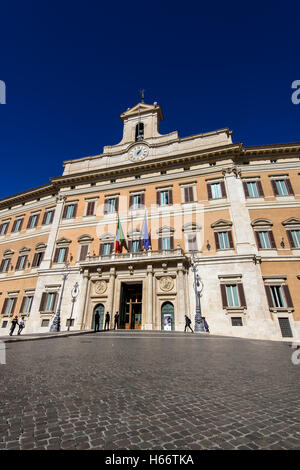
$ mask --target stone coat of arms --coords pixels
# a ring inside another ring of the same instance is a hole
[[[95,293],[100,294],[106,293],[105,292],[107,288],[107,284],[106,281],[102,280],[95,282],[95,288],[94,286]]]
[[[159,282],[160,286],[160,289],[164,291],[169,291],[173,289],[174,285],[174,280],[169,276],[165,276],[161,278]]]

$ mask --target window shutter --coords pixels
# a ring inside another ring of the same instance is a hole
[[[285,298],[287,303],[287,307],[289,308],[293,308],[293,304],[289,289],[288,285],[283,285],[283,287]]]
[[[128,252],[132,252],[132,240],[128,240]]]
[[[119,208],[119,199],[117,196],[115,199],[115,211],[118,212]]]
[[[261,181],[259,180],[258,179],[257,184],[258,192],[259,196],[264,197],[264,194]]]
[[[87,245],[82,245],[81,248],[80,252],[80,256],[79,260],[82,261],[84,261],[86,259],[88,251],[89,246]]]
[[[46,221],[47,213],[47,211],[45,211],[43,217],[42,221],[42,225],[44,225]]]
[[[170,249],[173,250],[174,248],[174,238],[172,235],[170,238]]]
[[[102,256],[103,255],[104,247],[103,243],[100,243],[99,251],[99,255]]]
[[[271,246],[271,248],[276,248],[276,245],[274,237],[272,230],[271,230],[268,232]]]
[[[54,258],[55,259],[53,260],[56,264],[58,262],[59,250],[59,248],[56,248]]]
[[[23,269],[26,269],[26,267],[28,256],[26,255],[24,260]]]
[[[144,206],[145,204],[145,193],[142,193],[141,196],[141,205]]]
[[[64,258],[63,262],[67,261],[68,255],[69,247],[66,247]]]
[[[173,204],[173,192],[171,188],[168,192],[169,196],[169,204]]]
[[[273,306],[273,302],[271,292],[270,286],[266,285],[265,286],[266,296],[267,298],[269,307],[272,308]]]
[[[2,259],[0,267],[0,272],[3,272],[4,265],[5,261],[5,259]]]
[[[89,201],[87,205],[87,210],[86,215],[89,216],[94,215],[95,201]]]
[[[228,237],[229,243],[230,248],[234,248],[233,242],[232,231],[230,230],[226,233],[228,233]]]
[[[277,196],[279,194],[278,191],[276,184],[276,181],[275,180],[271,180],[271,182],[273,189],[274,195]]]
[[[52,210],[51,212],[50,223],[52,223],[54,218],[55,210]]]
[[[107,214],[108,212],[108,199],[105,199],[104,204],[104,214]]]
[[[261,241],[259,236],[259,232],[257,231],[255,231],[255,235],[258,248],[262,249],[260,248],[262,248]]]
[[[46,293],[48,292],[44,292],[42,295],[41,301],[39,309],[39,311],[45,311],[46,303],[48,294]]]
[[[27,229],[31,227],[30,226],[33,216],[30,216],[28,221],[27,228]]]
[[[110,245],[110,254],[112,254],[114,250],[114,242],[111,242]]]
[[[21,230],[23,225],[24,219],[23,217],[21,220],[21,221],[19,229],[20,232]]]
[[[245,182],[244,180],[243,185],[245,196],[247,198],[249,197],[249,193],[248,189],[247,182]]]
[[[19,268],[20,263],[21,259],[20,255],[17,260],[16,266],[15,269],[18,270]]]
[[[143,251],[143,247],[142,240],[139,240],[139,251]]]
[[[66,204],[64,207],[62,218],[66,218],[67,214],[68,207]]]
[[[133,201],[134,197],[131,195],[130,194],[129,203],[129,204],[130,209],[133,205]]]
[[[74,208],[72,218],[76,218],[77,212],[78,204],[74,204]]]
[[[34,227],[37,227],[40,215],[41,214],[37,214],[37,215]]]
[[[226,308],[228,305],[227,301],[226,288],[225,284],[221,284],[220,286],[221,290],[221,295],[223,308]]]
[[[219,248],[220,250],[219,237],[217,232],[214,232],[215,242],[217,251]]]
[[[160,236],[158,239],[158,250],[162,250],[162,239]]]
[[[221,188],[222,197],[225,197],[223,198],[227,197],[225,186],[224,180],[223,182],[222,180],[220,184]]]
[[[13,300],[13,303],[11,311],[11,316],[13,316],[15,309],[17,299],[15,297]]]
[[[53,305],[53,310],[51,311],[56,312],[56,310],[58,299],[58,293],[55,293],[55,297]]]
[[[207,184],[208,199],[212,199],[212,195],[211,184]]]
[[[187,189],[189,189],[189,198],[190,202],[193,202],[194,200],[194,188],[195,187],[191,186]]]
[[[291,248],[294,248],[295,246],[291,231],[292,230],[286,230],[287,235],[288,237],[289,243]]]
[[[3,235],[6,235],[7,231],[8,231],[9,223],[10,222],[6,223],[5,229]]]
[[[9,299],[7,297],[4,301],[1,313],[3,315],[5,315],[7,310],[7,307]]]
[[[286,179],[286,184],[289,196],[290,195],[294,195],[294,192],[289,178]]]
[[[22,300],[20,311],[20,313],[23,313],[27,297],[25,295]]]
[[[238,286],[238,290],[240,301],[240,306],[245,307],[247,306],[246,303],[244,291],[243,284],[239,283]]]
[[[16,231],[15,230],[16,225],[17,221],[18,220],[14,220],[12,228],[12,232]]]
[[[157,205],[160,205],[161,200],[160,195],[160,191],[157,191],[156,195],[156,199]]]

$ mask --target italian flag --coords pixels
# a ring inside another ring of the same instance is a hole
[[[117,253],[121,253],[123,244],[126,248],[126,244],[124,235],[120,221],[119,215],[118,217],[118,221],[117,225],[116,238],[115,252]]]

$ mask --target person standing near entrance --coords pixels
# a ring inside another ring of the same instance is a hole
[[[118,329],[118,325],[119,315],[118,311],[117,311],[114,317],[114,330],[115,330],[117,326]]]
[[[18,335],[20,335],[22,331],[25,327],[24,317],[22,317],[20,321],[19,326]]]
[[[187,327],[190,328],[191,332],[194,333],[192,328],[191,327],[191,322],[190,318],[186,315],[185,316],[185,328],[184,332],[186,332]]]
[[[15,316],[12,320],[11,327],[9,335],[12,336],[13,333],[15,329],[16,325],[19,325],[18,320],[17,316],[16,318]]]
[[[94,331],[96,331],[94,332],[99,331],[99,327],[100,315],[98,311],[96,311],[95,316],[95,322]]]
[[[107,330],[105,329],[109,330],[110,316],[109,312],[106,313],[105,321],[105,325],[104,330]],[[107,329],[106,327],[107,324]]]
[[[209,326],[206,320],[204,320],[204,327],[206,332],[209,333],[210,331],[209,330]]]

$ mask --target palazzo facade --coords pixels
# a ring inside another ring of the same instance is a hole
[[[96,311],[100,313],[100,329],[104,324],[105,313],[109,311],[112,321],[117,310],[120,314],[118,329],[172,330],[183,331],[185,313],[195,322],[195,287],[193,265],[197,270],[196,292],[200,299],[202,316],[208,321],[211,333],[252,338],[283,340],[300,337],[300,143],[267,145],[246,147],[241,143],[232,143],[232,133],[228,128],[181,138],[176,131],[163,135],[159,133],[159,124],[163,117],[160,105],[142,102],[122,113],[123,137],[119,144],[104,147],[102,154],[64,162],[64,174],[51,179],[48,184],[0,200],[0,335],[8,334],[11,320],[16,315],[25,317],[26,333],[49,331],[59,308],[61,330],[92,329]],[[115,252],[116,227],[119,219],[127,243],[120,254]],[[151,244],[147,252],[142,246],[142,230],[146,218]],[[72,296],[76,284],[79,292],[73,303]]]

